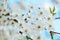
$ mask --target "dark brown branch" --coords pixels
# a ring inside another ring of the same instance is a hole
[[[60,34],[60,33],[56,32],[50,31],[50,33],[59,34]]]
[[[56,19],[60,19],[60,17],[56,17],[58,18],[54,18]]]

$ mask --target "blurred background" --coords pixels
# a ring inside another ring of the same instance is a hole
[[[25,0],[26,5],[28,5],[30,1],[32,4],[42,4],[42,8],[43,7],[48,10],[49,7],[54,7],[55,5],[56,9],[56,15],[55,13],[54,18],[59,18],[59,19],[56,19],[54,21],[54,29],[55,27],[54,31],[60,33],[60,19],[59,17],[60,17],[60,0]],[[23,0],[8,0],[7,4],[9,5],[7,6],[10,6],[14,3],[20,3],[21,1],[25,1]],[[54,40],[60,40],[60,35],[58,34],[59,35],[54,35]],[[45,34],[45,35],[42,36],[46,36],[47,39],[45,40],[50,40],[48,39],[50,35],[49,34]],[[44,33],[49,33],[46,31],[41,31]],[[41,32],[41,34],[42,34],[42,33]]]

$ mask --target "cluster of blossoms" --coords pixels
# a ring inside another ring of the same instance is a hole
[[[53,15],[49,12],[51,11],[45,10],[45,9],[40,6],[42,5],[37,4],[33,4],[25,5],[24,1],[23,1],[19,3],[16,3],[12,4],[9,8],[7,5],[9,4],[5,3],[8,1],[6,0],[7,1],[3,0],[1,1],[0,2],[0,40],[45,40],[45,38],[39,33],[42,33],[42,30],[46,30],[50,31],[48,32],[53,31],[54,26],[53,25],[53,19],[54,21]]]

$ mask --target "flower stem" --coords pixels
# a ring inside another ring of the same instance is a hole
[[[51,31],[50,30],[51,39],[54,40],[53,38],[53,34],[55,34]]]

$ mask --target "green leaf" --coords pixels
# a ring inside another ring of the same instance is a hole
[[[53,7],[53,12],[55,12],[55,7]]]
[[[50,9],[50,13],[54,16],[56,14],[55,11],[55,7],[51,8],[48,9]]]
[[[56,13],[50,13],[54,16]]]
[[[50,13],[52,13],[51,8],[48,9],[50,9]]]

